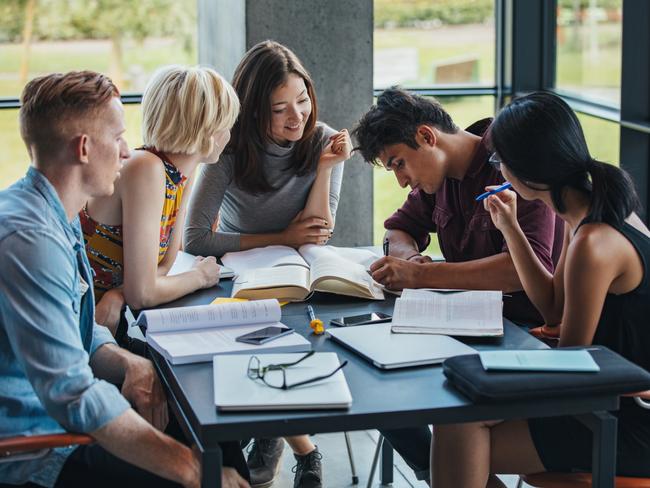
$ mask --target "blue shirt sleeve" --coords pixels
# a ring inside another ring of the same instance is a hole
[[[93,321],[93,335],[92,342],[89,355],[92,356],[102,345],[107,344],[116,344],[115,340],[108,328],[102,325],[98,324]]]
[[[105,425],[129,408],[129,404],[114,385],[95,378],[89,365],[89,355],[82,344],[79,308],[79,275],[74,254],[65,243],[45,229],[17,231],[0,241],[0,250],[5,268],[0,275],[0,289],[4,290],[0,300],[0,314],[10,345],[22,369],[48,414],[67,430],[77,432],[91,432]],[[93,336],[93,349],[97,348],[106,336],[98,327]]]

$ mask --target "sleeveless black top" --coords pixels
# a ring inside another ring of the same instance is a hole
[[[617,295],[608,293],[605,300],[596,332],[593,340],[593,344],[603,345],[615,351],[629,360],[649,371],[650,365],[650,238],[629,224],[625,222],[622,227],[618,229],[630,242],[635,248],[642,262],[643,268],[643,278],[637,288],[625,294]],[[631,398],[622,398],[619,416],[640,415],[650,424],[650,410],[644,410],[637,406]]]
[[[650,372],[650,238],[627,223],[618,229],[635,248],[642,262],[643,276],[640,284],[633,290],[622,295],[607,294],[592,344],[606,346]],[[543,464],[549,472],[591,471],[591,432],[574,417],[550,417],[528,420],[530,432],[537,451]],[[618,416],[617,443],[617,475],[650,477],[650,410],[643,409],[630,397],[622,397],[619,410],[611,414]]]

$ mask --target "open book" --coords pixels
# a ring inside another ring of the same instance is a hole
[[[236,354],[256,352],[302,352],[311,350],[311,344],[299,334],[295,333],[284,336],[264,344],[256,345],[237,342],[235,337],[269,326],[287,327],[280,322],[281,310],[277,300],[263,300],[254,302],[239,302],[142,311],[134,325],[147,327],[146,342],[173,364],[181,364],[210,361],[217,354]]]
[[[396,300],[392,323],[392,332],[401,333],[440,334],[456,336],[503,336],[502,299],[502,292],[489,290],[446,290],[424,289],[404,289],[401,297]]]
[[[384,299],[383,287],[374,281],[367,271],[368,266],[379,257],[370,250],[329,246],[304,245],[297,250],[284,246],[272,246],[225,254],[221,260],[235,272],[232,297],[255,299],[274,298],[283,301],[303,301],[314,291],[318,291],[378,300]]]

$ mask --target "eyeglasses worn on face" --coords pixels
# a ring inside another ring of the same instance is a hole
[[[260,360],[257,356],[251,356],[248,363],[247,372],[248,378],[252,380],[259,380],[263,381],[265,385],[272,388],[285,390],[312,383],[329,378],[345,366],[347,365],[348,361],[344,361],[338,367],[328,374],[317,376],[291,384],[287,384],[286,369],[297,365],[314,354],[316,351],[310,351],[302,357],[295,361],[290,363],[272,364],[262,366]],[[275,382],[271,382],[266,374],[272,371],[279,371],[282,375],[282,384],[280,385]]]

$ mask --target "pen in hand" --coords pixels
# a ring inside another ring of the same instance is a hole
[[[510,188],[512,186],[510,182],[507,182],[503,184],[476,197],[475,200],[477,201],[481,201],[490,196]]]
[[[388,238],[384,238],[383,245],[383,252],[384,256],[389,256],[389,251],[390,251],[389,247],[390,245],[389,240]]]

